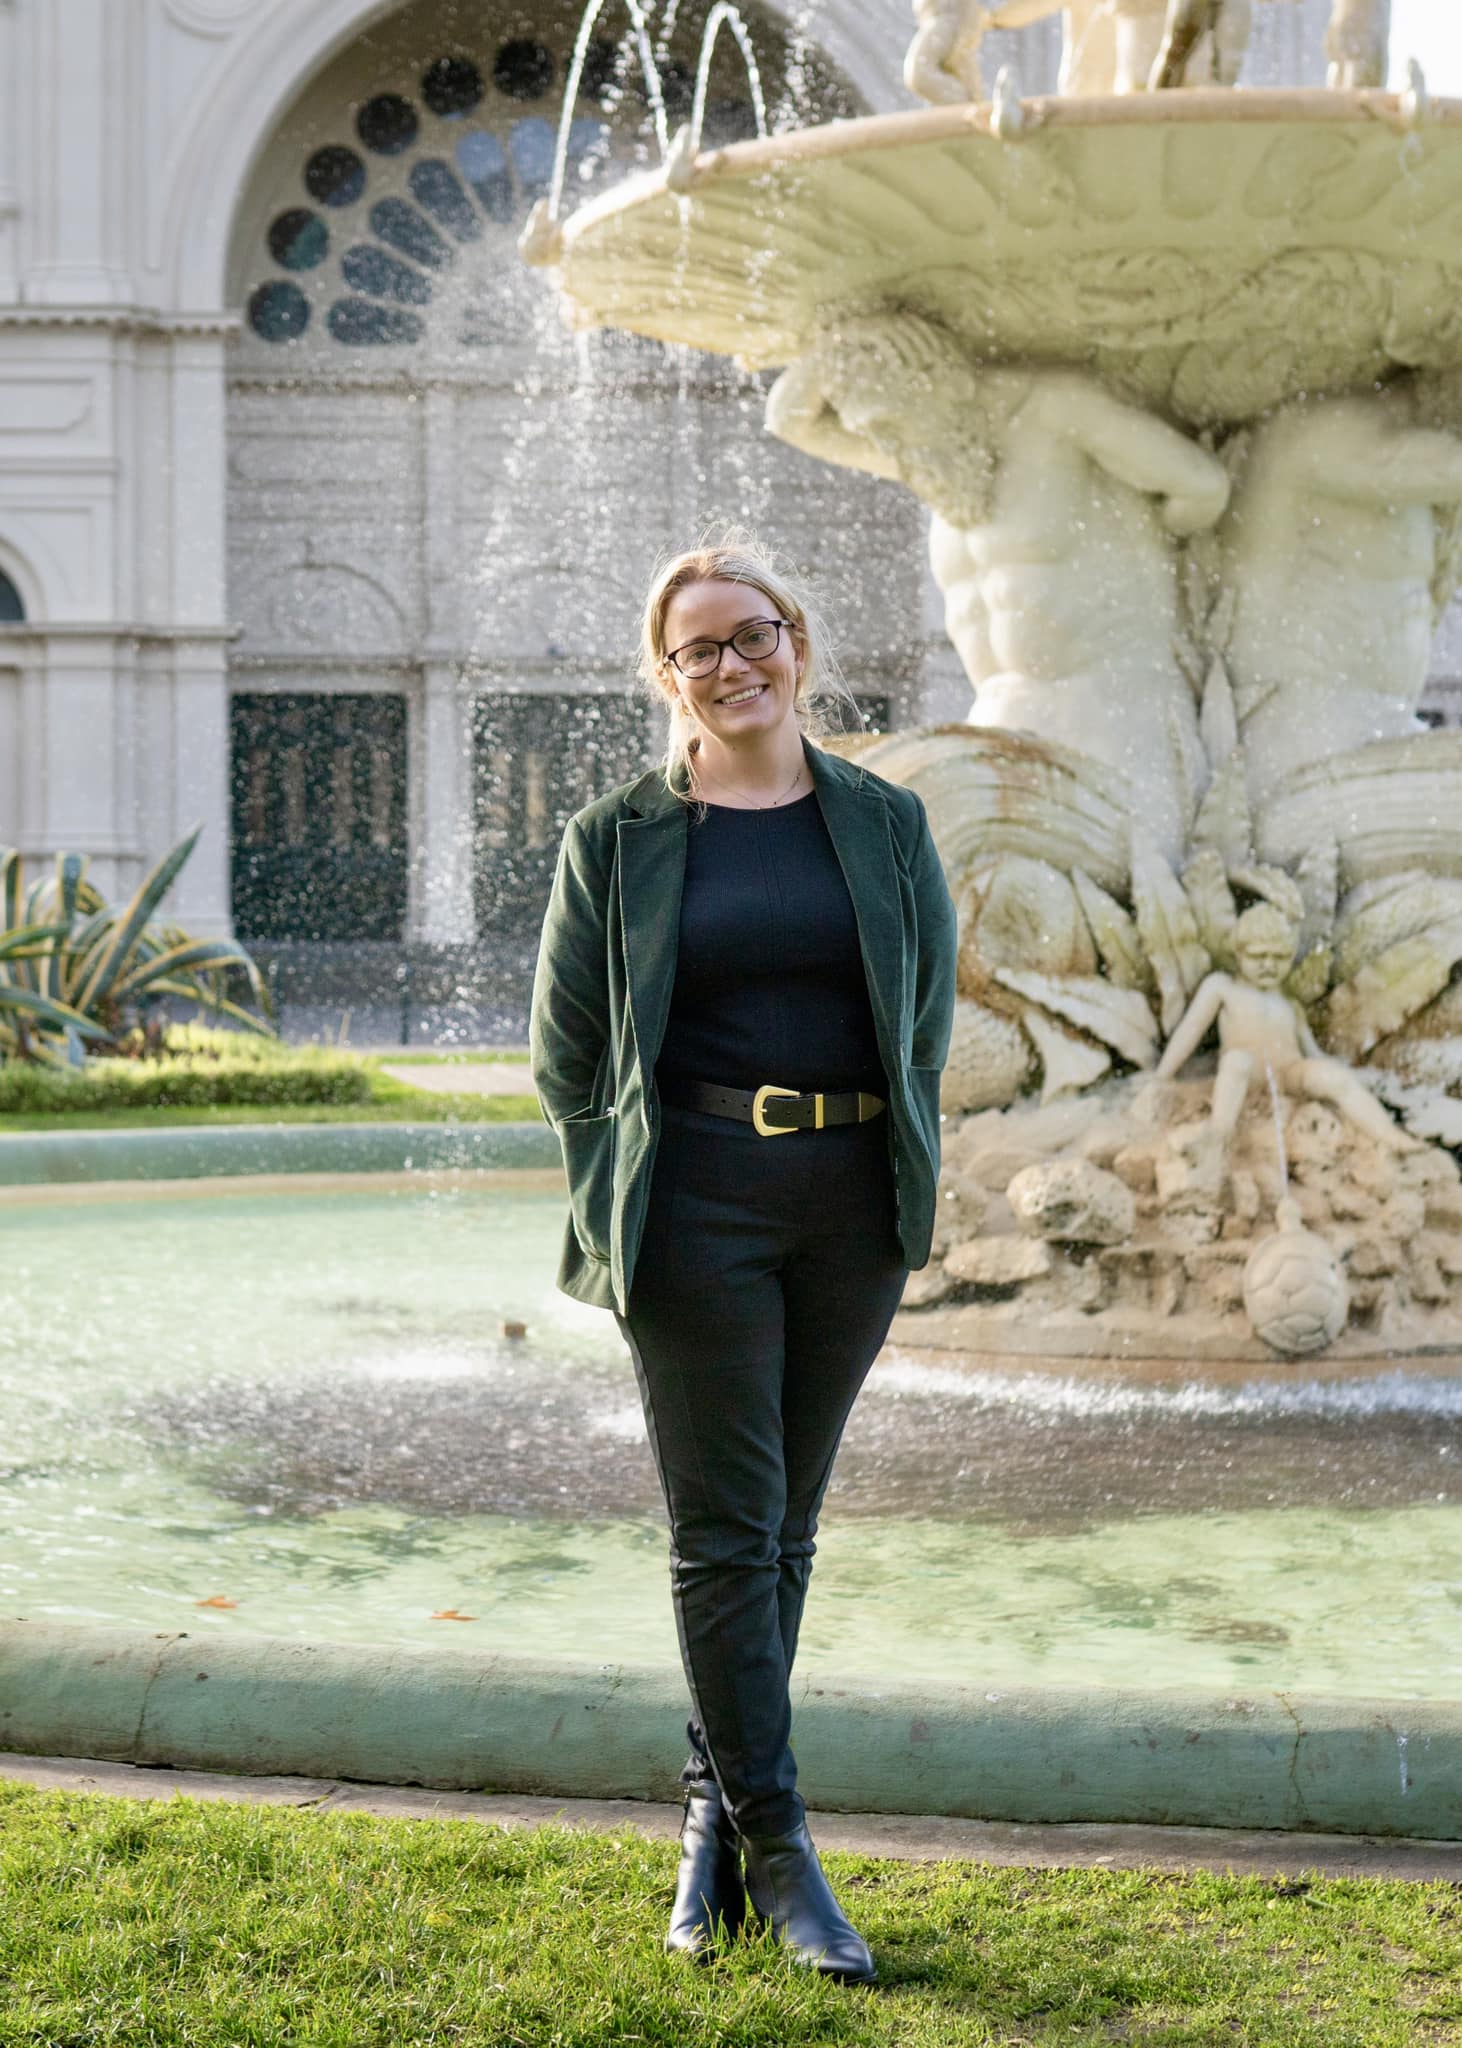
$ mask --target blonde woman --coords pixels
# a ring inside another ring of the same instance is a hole
[[[572,1213],[558,1282],[571,1296],[614,1310],[631,1352],[670,1520],[672,1598],[693,1709],[680,1869],[667,1947],[701,1958],[752,1909],[798,1961],[847,1981],[872,1981],[874,1962],[834,1900],[807,1832],[790,1748],[789,1684],[823,1495],[848,1413],[891,1322],[908,1271],[929,1258],[939,1157],[939,1088],[954,994],[954,915],[918,797],[816,746],[806,730],[824,649],[809,603],[758,547],[735,541],[678,554],[653,580],[643,618],[643,674],[670,714],[667,763],[582,810],[566,830],[542,940],[531,1025],[534,1079],[562,1144]]]

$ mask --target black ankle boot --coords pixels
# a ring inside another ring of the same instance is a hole
[[[667,1950],[703,1958],[722,1934],[734,1936],[745,1918],[746,1902],[735,1829],[723,1806],[718,1782],[713,1778],[691,1782],[687,1787],[675,1900],[665,1944]]]
[[[790,1834],[743,1837],[746,1886],[753,1908],[795,1959],[843,1982],[862,1983],[875,1981],[877,1972],[867,1946],[844,1916],[828,1884],[805,1824],[800,1824]]]

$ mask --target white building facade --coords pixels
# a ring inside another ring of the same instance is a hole
[[[717,519],[752,523],[813,575],[837,624],[848,679],[878,723],[961,715],[965,696],[924,568],[923,515],[905,495],[806,461],[761,433],[762,383],[719,364],[613,337],[569,338],[543,276],[520,265],[514,238],[545,181],[581,9],[546,0],[0,0],[0,839],[39,863],[63,848],[88,853],[97,885],[118,896],[195,823],[204,829],[171,898],[175,917],[200,934],[235,932],[284,965],[289,995],[338,1002],[415,973],[421,1010],[497,1008],[512,1028],[563,817],[658,751],[654,708],[630,686],[637,599],[657,553]],[[743,0],[773,126],[908,105],[898,74],[912,24],[907,0]],[[591,40],[570,148],[570,188],[589,191],[649,156],[652,127],[624,7],[607,6]],[[1255,78],[1314,83],[1326,0],[1256,8]],[[649,9],[672,123],[683,116],[708,0]],[[750,132],[751,87],[731,37],[721,37],[711,77],[709,136]],[[1053,80],[1058,28],[991,40],[1032,91]]]

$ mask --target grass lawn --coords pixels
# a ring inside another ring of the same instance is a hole
[[[799,2043],[941,2048],[948,2044],[1146,2044],[1146,2048],[1446,2048],[1462,2042],[1462,1885],[1346,1880],[1267,1880],[1104,1871],[1032,1872],[954,1863],[911,1865],[843,1854],[827,1858],[836,1886],[876,1954],[883,1981],[871,1989],[841,1988],[789,1967],[765,1941],[744,1944],[706,1971],[664,1957],[659,1945],[673,1885],[674,1844],[452,1821],[401,1821],[177,1799],[156,1805],[0,1783],[0,2043],[31,2048],[297,2048],[491,2044],[491,2048],[799,2048]]]
[[[368,1054],[361,1059],[369,1077],[370,1099],[354,1103],[153,1105],[80,1108],[64,1111],[0,1112],[0,1136],[7,1132],[111,1130],[229,1124],[408,1122],[541,1122],[542,1114],[528,1076],[527,1053],[508,1052],[485,1055],[423,1054],[407,1049],[400,1054]],[[523,1094],[444,1093],[412,1086],[384,1071],[387,1063],[441,1066],[480,1063],[503,1064],[522,1061],[524,1072]]]
[[[202,1124],[253,1125],[292,1124],[426,1122],[518,1123],[543,1121],[537,1098],[532,1096],[445,1095],[423,1090],[402,1090],[401,1095],[354,1104],[154,1106],[88,1110],[65,1114],[0,1114],[0,1134],[25,1131],[66,1132],[193,1126]]]

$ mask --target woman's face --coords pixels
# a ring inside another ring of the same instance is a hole
[[[792,627],[783,627],[773,654],[749,660],[728,644],[722,648],[719,668],[704,677],[686,677],[667,659],[663,673],[667,686],[677,694],[701,732],[731,746],[765,737],[792,717],[803,652]],[[752,586],[722,581],[703,581],[682,588],[672,597],[665,616],[664,643],[667,655],[702,640],[725,642],[751,622],[775,620],[781,615],[772,600]]]

